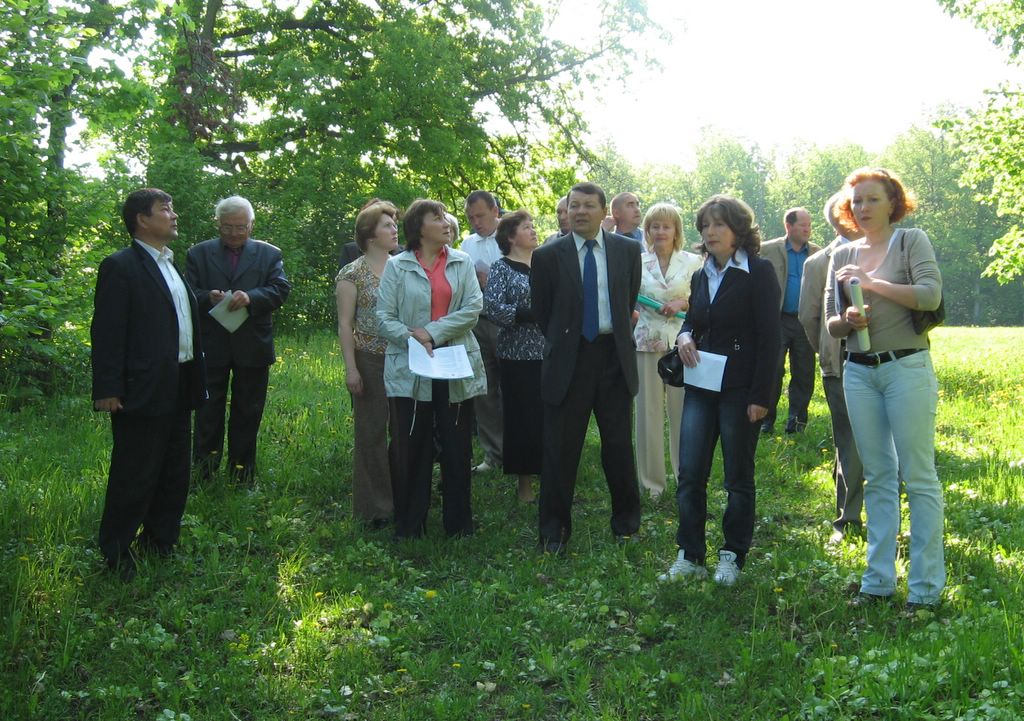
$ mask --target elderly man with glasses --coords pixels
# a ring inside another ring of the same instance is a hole
[[[187,254],[186,276],[197,297],[200,310],[201,331],[207,366],[209,401],[196,415],[193,460],[200,479],[206,479],[219,469],[224,442],[225,416],[229,383],[231,396],[227,449],[227,466],[234,479],[249,484],[255,479],[256,440],[266,400],[270,365],[275,361],[272,315],[287,299],[291,286],[284,273],[281,250],[271,244],[251,238],[255,212],[250,202],[238,195],[222,199],[215,207],[215,220],[219,230],[219,237],[204,241],[190,248]],[[209,314],[210,310],[226,299],[229,311],[245,308],[249,316],[233,332]]]

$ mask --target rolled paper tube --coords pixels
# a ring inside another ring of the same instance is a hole
[[[640,304],[656,310],[660,309],[664,304],[660,302],[643,295],[638,295],[638,301]],[[676,313],[675,312],[675,317],[681,319],[686,319],[686,313],[681,311]]]
[[[861,288],[859,279],[855,278],[850,280],[850,290],[852,301],[857,308],[861,315],[866,317],[864,306],[863,293]],[[870,338],[867,328],[857,330],[858,343],[862,352],[866,352],[870,350]]]

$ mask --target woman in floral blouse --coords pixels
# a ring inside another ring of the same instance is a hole
[[[372,202],[359,213],[356,220],[356,243],[363,255],[342,268],[336,279],[339,339],[346,369],[346,386],[351,394],[354,422],[353,478],[352,482],[353,516],[375,527],[381,527],[389,521],[393,512],[390,452],[388,437],[389,412],[383,377],[387,341],[379,336],[376,310],[378,285],[390,253],[398,244],[397,208],[388,201]]]
[[[667,409],[670,425],[672,474],[678,475],[680,426],[684,393],[682,388],[667,386],[657,374],[657,360],[674,346],[683,321],[675,313],[687,311],[691,276],[702,267],[700,256],[682,250],[682,222],[678,210],[668,203],[657,203],[647,211],[643,224],[644,234],[649,250],[641,256],[642,275],[640,294],[661,304],[657,309],[641,304],[634,332],[638,355],[639,389],[636,401],[635,421],[638,477],[642,485],[655,498],[666,489],[664,434],[665,413]]]
[[[544,338],[534,319],[530,304],[530,274],[532,253],[537,246],[537,236],[530,214],[521,210],[504,215],[499,222],[496,233],[496,241],[504,257],[491,266],[484,299],[484,313],[499,326],[497,353],[500,362],[504,428],[503,455],[504,473],[518,475],[518,499],[525,504],[535,500],[531,477],[541,472],[542,442],[541,364]]]

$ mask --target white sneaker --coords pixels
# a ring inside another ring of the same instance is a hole
[[[736,562],[737,556],[734,552],[721,550],[719,552],[719,562],[714,577],[714,581],[720,585],[729,586],[733,586],[739,579],[741,570]]]
[[[491,464],[485,459],[471,469],[473,473],[486,473],[492,470]]]
[[[658,576],[658,580],[662,582],[673,581],[679,579],[693,579],[698,580],[705,579],[708,574],[706,568],[685,558],[684,551],[680,548],[676,559],[669,568],[667,572]]]

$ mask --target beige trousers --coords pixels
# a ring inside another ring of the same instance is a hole
[[[684,389],[666,385],[657,373],[657,362],[662,352],[637,352],[637,361],[639,376],[639,389],[636,399],[635,426],[638,481],[652,496],[659,496],[666,488],[665,445],[665,415],[667,410],[669,419],[671,464],[673,476],[678,477],[680,427],[684,393]]]

